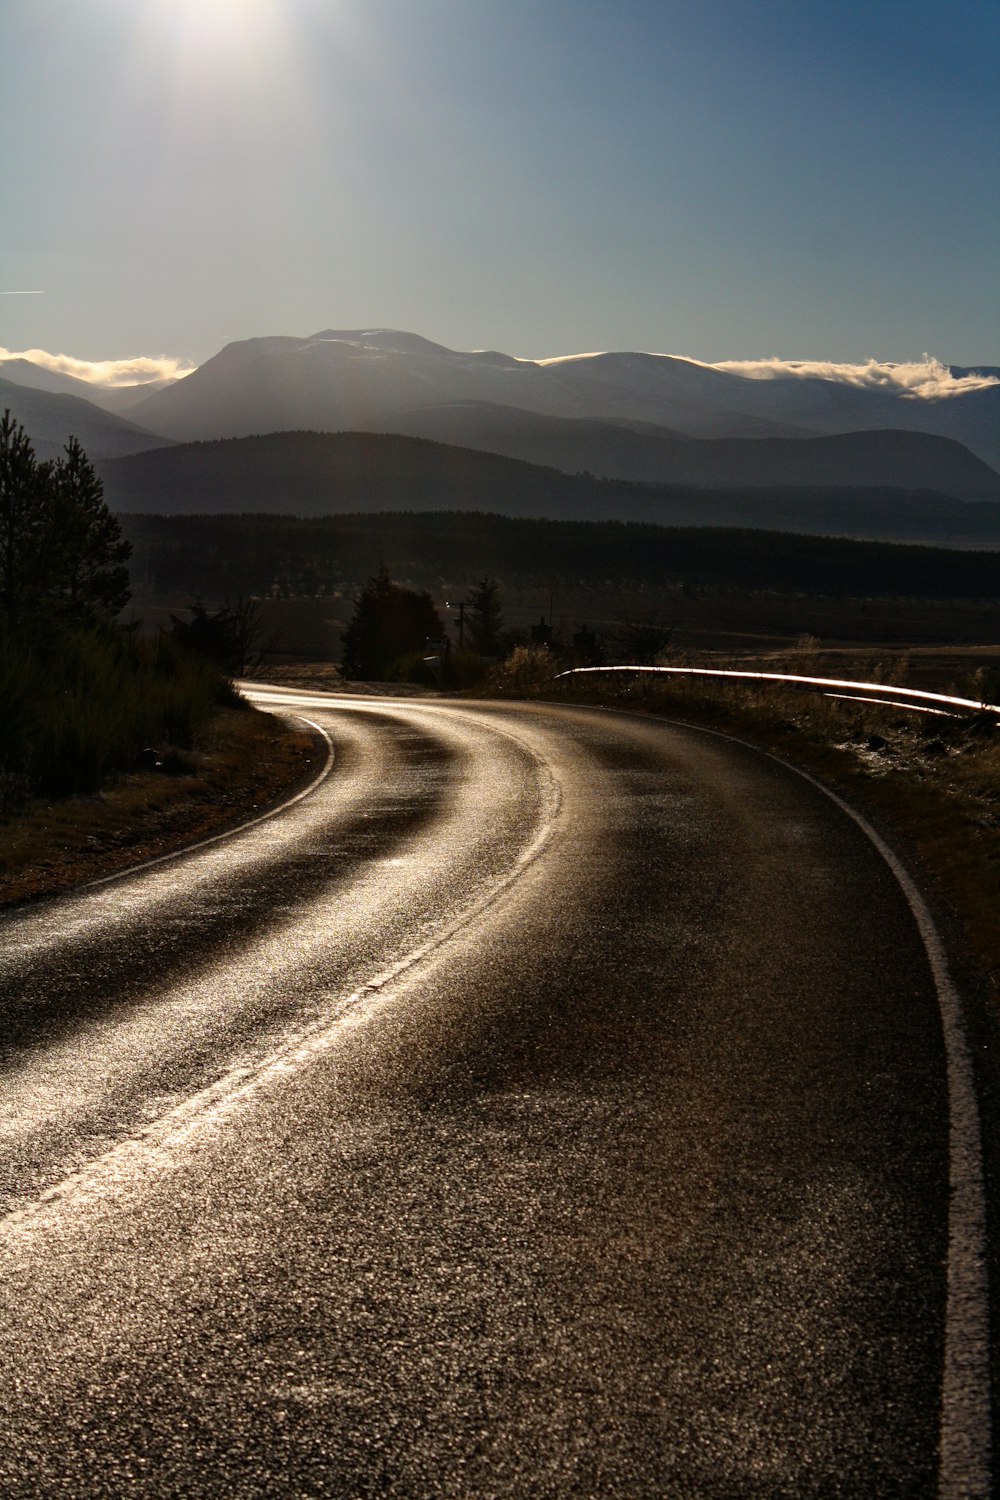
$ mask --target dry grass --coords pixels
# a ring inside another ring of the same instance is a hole
[[[163,769],[128,774],[98,794],[31,803],[18,815],[0,822],[0,905],[62,891],[180,847],[236,823],[273,804],[313,771],[319,751],[310,735],[274,717],[246,707],[222,709],[198,737],[192,750],[178,753],[162,746]]]

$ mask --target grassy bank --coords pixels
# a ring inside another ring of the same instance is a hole
[[[159,768],[122,774],[100,792],[55,799],[37,798],[0,822],[0,905],[56,892],[112,873],[203,838],[268,808],[318,770],[319,753],[310,733],[246,706],[218,709],[193,733],[188,749],[162,745]]]
[[[0,637],[0,688],[5,710],[0,726],[0,813],[15,812],[29,797],[57,797],[98,790],[111,777],[134,768],[145,747],[165,743],[187,751],[220,702],[232,695],[222,674],[209,661],[184,653],[167,635],[151,640],[108,624],[72,629],[40,628]]]

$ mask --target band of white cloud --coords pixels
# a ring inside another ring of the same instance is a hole
[[[821,379],[868,389],[881,389],[893,394],[933,399],[966,393],[998,384],[996,377],[975,375],[954,376],[948,366],[926,354],[921,362],[893,363],[870,360],[862,364],[839,364],[821,361],[790,361],[777,358],[747,361],[720,361],[706,366],[754,380],[801,379]]]
[[[89,361],[63,354],[51,354],[38,348],[16,352],[0,347],[0,368],[6,360],[21,359],[29,361],[47,370],[71,376],[97,386],[111,388],[176,379],[191,373],[196,367],[178,358],[165,356],[154,357],[140,356],[115,360]]]
[[[654,358],[681,359],[685,363],[757,381],[800,379],[819,379],[916,399],[941,399],[987,388],[1000,384],[996,376],[975,374],[955,375],[948,366],[928,354],[919,362],[883,362],[872,359],[860,364],[837,363],[830,361],[787,360],[776,357],[756,360],[733,360],[710,362],[659,353]],[[594,358],[596,354],[577,354],[529,361],[543,367],[575,364]]]
[[[926,354],[923,361],[894,363],[871,360],[856,365],[823,361],[795,361],[776,358],[709,362],[687,359],[688,363],[754,380],[819,379],[921,399],[938,399],[983,389],[1000,383],[994,375],[956,375],[938,360]],[[173,356],[140,356],[116,360],[88,361],[64,354],[51,354],[38,348],[16,352],[0,347],[0,364],[11,359],[26,359],[49,371],[65,374],[101,387],[110,388],[178,379],[193,372],[196,366]],[[546,366],[577,362],[592,356],[574,355],[525,362]]]

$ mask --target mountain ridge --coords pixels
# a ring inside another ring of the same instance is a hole
[[[281,335],[232,342],[190,374],[142,400],[132,411],[137,422],[180,441],[252,435],[278,430],[394,430],[405,414],[463,401],[509,407],[553,418],[651,423],[693,437],[753,437],[833,434],[848,431],[898,429],[954,438],[994,468],[1000,467],[1000,383],[940,396],[921,396],[902,390],[800,374],[761,379],[676,356],[625,351],[525,360],[492,351],[454,351],[417,335],[394,330],[325,330],[304,339]]]
[[[678,356],[624,351],[524,360],[492,350],[453,351],[420,335],[382,328],[325,331],[307,337],[272,335],[231,342],[198,369],[164,385],[103,390],[84,381],[17,356],[1,364],[18,384],[2,387],[45,457],[59,452],[72,431],[96,459],[187,441],[299,431],[395,433],[577,472],[636,482],[710,487],[791,485],[931,489],[966,500],[991,500],[1000,489],[1000,382],[939,397],[906,395],[914,375],[947,380],[944,366],[903,367],[903,383],[887,393],[880,381],[891,380],[893,367],[853,367],[850,379],[825,379],[791,365],[753,377]],[[131,403],[125,425],[108,424],[108,408]],[[58,394],[72,393],[76,407],[52,405]],[[992,444],[998,455],[992,468],[982,454]],[[983,367],[977,378],[992,380],[994,367]],[[44,396],[31,380],[52,388]]]

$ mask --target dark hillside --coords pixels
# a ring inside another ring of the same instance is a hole
[[[676,526],[713,526],[766,529],[983,547],[1000,545],[1000,503],[962,502],[928,490],[786,486],[721,489],[637,484],[564,473],[491,454],[405,437],[359,433],[328,434],[305,432],[181,445],[100,464],[108,501],[116,511],[170,514],[266,512],[309,517],[367,511],[489,511],[512,517],[592,521],[613,519]]]
[[[0,378],[0,414],[5,408],[30,433],[35,453],[43,460],[59,458],[71,436],[76,437],[95,466],[100,459],[114,460],[152,448],[162,450],[164,439],[149,432],[123,417],[79,397],[31,387]]]
[[[1000,474],[954,439],[902,430],[875,430],[820,436],[737,438],[695,438],[650,425],[576,420],[469,402],[426,407],[402,414],[391,430],[454,445],[496,453],[573,473],[587,471],[598,476],[644,483],[728,488],[790,486],[853,488],[878,486],[935,491],[966,500],[1000,500]]]

